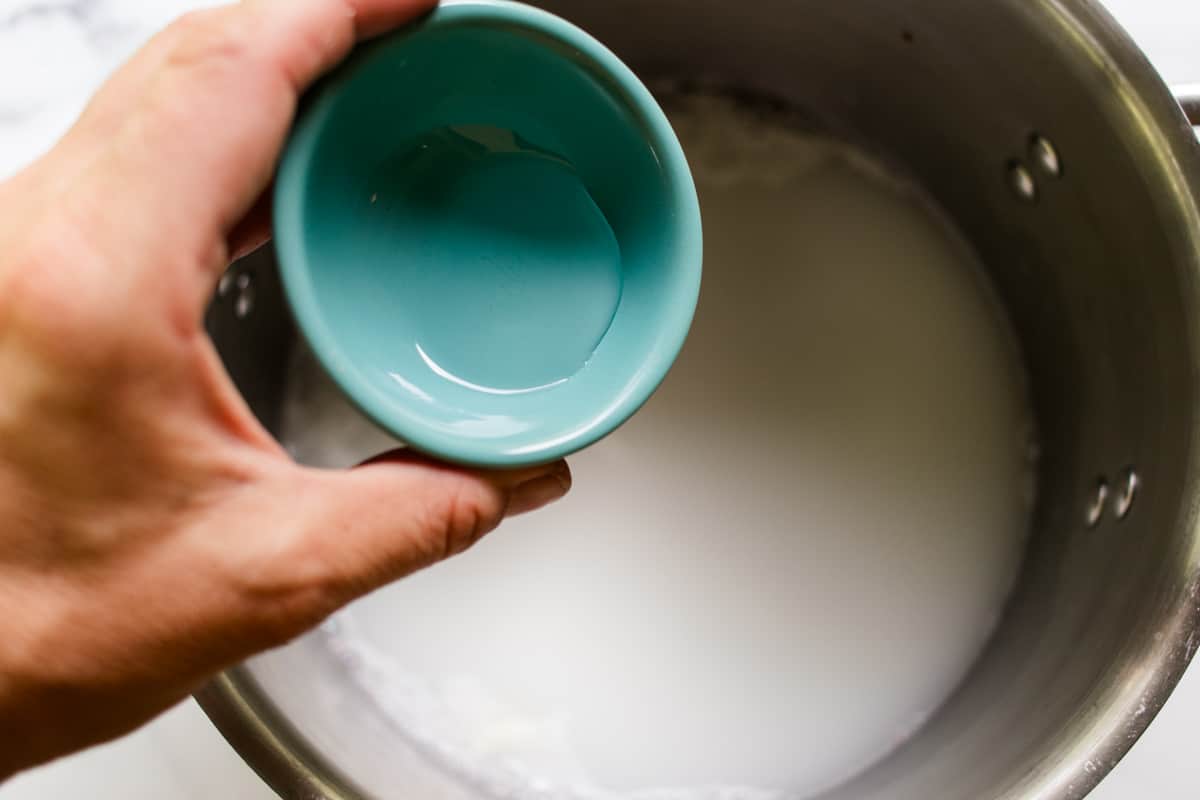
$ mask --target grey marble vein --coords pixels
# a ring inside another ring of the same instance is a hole
[[[55,15],[65,15],[74,19],[82,24],[86,23],[90,13],[95,11],[97,3],[93,0],[61,0],[57,2],[37,2],[29,3],[10,12],[0,17],[0,28],[10,27],[32,19],[37,19]]]
[[[7,176],[48,148],[72,121],[100,83],[143,42],[175,16],[193,7],[212,5],[216,0],[0,0],[0,81],[0,180]]]

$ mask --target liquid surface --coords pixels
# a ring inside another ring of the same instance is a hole
[[[538,148],[509,131],[487,126],[461,126],[432,131],[398,148],[397,155],[377,168],[364,221],[395,243],[394,251],[402,255],[386,272],[379,290],[398,299],[395,313],[413,322],[418,353],[425,365],[441,378],[483,392],[508,393],[530,391],[566,380],[585,364],[609,326],[621,294],[621,255],[614,233],[570,163],[561,156]]]
[[[959,683],[994,628],[1019,566],[1031,508],[1030,419],[1020,363],[1009,330],[973,256],[905,184],[839,144],[767,124],[718,100],[691,99],[672,114],[696,174],[706,221],[706,282],[693,333],[673,372],[650,404],[619,432],[574,459],[575,487],[568,499],[546,512],[513,520],[470,552],[365,599],[321,635],[346,658],[346,678],[375,697],[405,741],[473,788],[447,797],[738,800],[808,797],[866,767],[908,738]],[[350,464],[390,444],[348,410],[302,355],[284,428],[298,458],[335,467]]]

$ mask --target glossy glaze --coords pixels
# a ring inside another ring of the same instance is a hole
[[[376,422],[420,449],[459,462],[511,465],[549,460],[590,444],[626,420],[655,390],[682,345],[697,300],[701,255],[699,209],[687,164],[668,122],[644,86],[604,47],[556,17],[515,3],[471,3],[444,6],[414,28],[367,47],[317,90],[302,114],[282,164],[276,192],[276,228],[283,281],[301,329],[335,382]]]

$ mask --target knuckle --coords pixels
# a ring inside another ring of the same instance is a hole
[[[463,482],[451,492],[446,493],[441,505],[435,511],[433,528],[434,540],[440,544],[439,558],[448,558],[466,551],[498,524],[502,510],[500,501],[493,493]]]
[[[282,645],[319,625],[342,605],[335,594],[321,583],[310,585],[294,584],[287,588],[277,585],[265,592],[261,586],[248,597],[247,607],[252,610],[248,617],[252,621],[262,644],[267,647]]]
[[[172,67],[188,69],[205,66],[242,63],[251,55],[253,42],[244,14],[236,6],[187,12],[172,23],[169,34],[175,41],[167,63]]]
[[[13,262],[16,268],[5,286],[5,296],[0,312],[6,320],[6,330],[11,334],[24,336],[26,344],[34,346],[45,355],[55,354],[74,360],[109,347],[107,333],[114,330],[118,312],[104,297],[104,286],[94,286],[91,278],[100,268],[95,257],[85,248],[67,245],[66,238],[47,233],[34,239],[33,246]]]
[[[220,11],[213,9],[200,9],[185,12],[176,18],[168,27],[166,34],[175,45],[185,42],[199,40],[209,35],[214,26],[214,18]]]
[[[294,548],[292,552],[281,552],[272,565],[259,571],[245,587],[249,605],[256,610],[266,627],[294,634],[299,633],[319,623],[343,603],[343,588],[330,572],[329,568],[310,553]]]
[[[222,570],[240,598],[238,604],[270,644],[282,643],[316,626],[347,601],[351,592],[325,549],[315,546],[312,536],[292,531],[281,531],[274,535],[260,537],[255,546],[239,553],[231,562],[223,565]]]
[[[262,611],[257,616],[255,649],[279,647],[285,645],[320,625],[335,611],[337,607],[326,607],[315,602],[294,600],[290,603],[282,603]]]
[[[104,228],[103,217],[88,218],[89,211],[65,207],[57,218],[32,230],[27,247],[4,258],[0,268],[0,351],[36,358],[45,370],[56,369],[69,385],[102,383],[111,386],[124,376],[147,376],[146,362],[165,363],[179,354],[179,337],[163,336],[162,300],[172,295],[155,283],[160,278],[122,264],[119,255],[106,252],[106,245],[89,232]]]
[[[288,48],[286,54],[281,53],[278,58],[278,65],[296,90],[302,90],[320,70],[322,66],[351,48],[355,39],[355,25],[353,15],[348,13],[333,14],[327,24],[299,26],[292,34],[298,46]]]

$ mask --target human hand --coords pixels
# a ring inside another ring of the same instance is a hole
[[[255,420],[227,377],[201,324],[203,308],[231,256],[261,243],[268,230],[267,189],[301,91],[348,52],[355,40],[401,25],[431,8],[432,0],[248,0],[240,5],[191,14],[160,34],[100,91],[72,130],[50,152],[0,188],[0,635],[0,777],[128,731],[184,697],[220,669],[297,636],[355,597],[468,547],[507,515],[532,510],[563,496],[571,481],[565,463],[509,472],[468,472],[397,454],[348,472],[324,472],[297,466]]]

